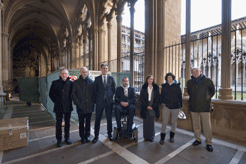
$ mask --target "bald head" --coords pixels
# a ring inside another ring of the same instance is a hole
[[[84,80],[87,76],[88,70],[86,67],[82,67],[80,70],[81,75]]]

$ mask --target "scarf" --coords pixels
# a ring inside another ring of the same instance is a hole
[[[127,98],[128,96],[128,89],[130,86],[129,85],[125,87],[123,85],[120,87],[122,87],[124,91],[124,94]]]

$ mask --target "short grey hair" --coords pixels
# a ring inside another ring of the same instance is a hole
[[[69,71],[67,70],[69,69],[62,68],[60,71],[60,75],[63,70],[67,71],[68,75],[70,75]]]
[[[193,69],[197,69],[197,70],[201,71],[200,67],[192,67],[191,71],[192,73]]]
[[[80,72],[83,68],[84,69],[88,72],[88,71],[87,67],[81,67]]]

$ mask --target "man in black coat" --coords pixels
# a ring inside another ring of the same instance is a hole
[[[72,103],[72,98],[71,98],[73,83],[70,79],[69,77],[69,73],[67,69],[62,69],[60,72],[60,78],[57,80],[53,81],[51,87],[50,86],[49,96],[53,102],[54,104],[54,111],[56,114],[56,132],[57,146],[60,147],[62,146],[62,128],[61,130],[63,115],[65,116],[65,129],[64,127],[65,135],[65,141],[68,145],[72,143],[69,137],[70,122],[71,112],[73,110]]]
[[[102,75],[96,77],[94,83],[94,90],[96,106],[96,116],[94,128],[95,130],[95,136],[93,140],[93,144],[97,142],[99,138],[100,123],[102,116],[104,108],[106,112],[107,124],[107,129],[108,137],[110,141],[113,141],[112,136],[112,110],[113,100],[113,96],[115,93],[115,81],[113,77],[109,75],[107,75],[108,70],[108,66],[107,64],[103,64],[102,63],[101,68]]]
[[[192,75],[191,79],[187,81],[187,92],[189,95],[189,110],[191,111],[192,121],[193,125],[194,135],[196,139],[193,144],[193,146],[197,146],[197,145],[201,144],[201,140],[200,136],[201,130],[201,123],[199,122],[202,122],[202,128],[206,139],[205,141],[207,146],[206,147],[209,152],[213,152],[212,143],[212,133],[210,116],[211,100],[215,92],[215,88],[212,80],[208,78],[207,78],[202,74],[201,73],[200,68],[193,68],[192,71]]]
[[[128,114],[129,118],[127,126],[127,131],[130,135],[132,132],[132,130],[133,118],[135,114],[136,102],[136,96],[135,91],[133,87],[129,86],[129,79],[126,77],[125,76],[122,80],[122,86],[117,87],[115,95],[115,106],[114,111],[115,109],[115,115],[117,123],[118,132],[121,136],[122,131],[121,124],[122,109],[126,110],[127,114]]]
[[[86,67],[82,67],[80,71],[81,75],[78,80],[75,81],[73,85],[72,97],[74,102],[76,106],[79,119],[79,133],[81,138],[81,142],[82,144],[91,142],[90,141],[89,137],[90,135],[90,129],[92,112],[94,111],[94,104],[93,99],[94,93],[93,95],[94,89],[94,83],[89,77],[88,79],[87,73],[88,71]],[[86,124],[84,128],[84,120],[86,120]]]

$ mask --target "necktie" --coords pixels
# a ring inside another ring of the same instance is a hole
[[[106,76],[104,76],[104,87],[106,87]]]

